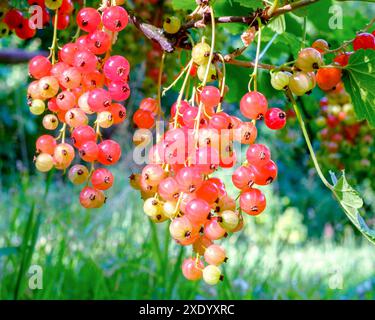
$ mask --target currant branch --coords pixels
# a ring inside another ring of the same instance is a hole
[[[189,41],[189,29],[196,28],[203,28],[212,22],[210,12],[206,10],[201,14],[197,14],[194,12],[192,20],[183,25],[178,33],[171,35],[165,33],[163,29],[155,26],[144,21],[139,17],[129,8],[125,6],[125,8],[128,12],[130,20],[136,28],[144,34],[147,38],[160,44],[163,50],[167,52],[172,52],[177,48],[186,49],[191,50],[191,45]],[[248,16],[225,16],[214,18],[215,24],[240,23],[257,28],[259,19],[263,26],[264,25],[268,24],[272,19],[300,8],[310,5],[319,1],[320,0],[303,0],[277,8],[271,7],[267,7],[264,9],[258,9]]]

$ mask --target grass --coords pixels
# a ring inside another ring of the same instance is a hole
[[[201,282],[188,282],[182,276],[180,270],[181,261],[191,254],[190,249],[178,247],[171,241],[166,225],[155,225],[148,222],[142,211],[142,204],[137,193],[126,186],[125,179],[128,174],[118,172],[119,179],[114,190],[109,193],[112,197],[103,209],[92,211],[83,210],[77,202],[78,190],[59,182],[52,183],[48,197],[44,196],[48,186],[41,176],[36,178],[22,177],[15,188],[1,192],[0,213],[0,299],[233,299],[375,299],[375,255],[373,247],[365,241],[357,241],[350,231],[339,244],[330,240],[307,239],[303,224],[290,225],[289,229],[299,236],[293,238],[280,236],[290,213],[278,208],[276,199],[270,202],[268,215],[256,220],[249,218],[244,232],[230,237],[223,244],[229,253],[229,260],[224,269],[226,279],[219,286],[210,287]],[[37,264],[43,268],[43,290],[30,290],[28,286],[29,277],[28,266]]]

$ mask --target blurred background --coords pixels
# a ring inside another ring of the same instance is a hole
[[[246,217],[245,230],[222,241],[230,257],[224,268],[226,280],[216,287],[209,287],[202,282],[192,283],[183,278],[180,267],[182,259],[191,255],[190,250],[173,244],[166,225],[153,225],[142,211],[143,203],[138,192],[129,187],[128,177],[141,169],[132,163],[132,115],[143,97],[156,97],[161,51],[131,25],[120,35],[114,51],[127,57],[132,66],[131,83],[132,96],[126,103],[129,119],[122,125],[106,133],[121,143],[123,150],[122,160],[113,170],[116,179],[114,187],[109,191],[107,204],[100,210],[85,210],[78,204],[79,188],[73,187],[60,171],[46,175],[35,172],[33,162],[36,138],[45,132],[41,124],[42,118],[31,115],[26,102],[27,87],[31,80],[26,72],[28,58],[38,51],[48,51],[52,38],[52,27],[47,27],[30,40],[24,41],[13,34],[0,39],[0,299],[295,299],[375,299],[375,251],[373,246],[356,232],[329,192],[323,186],[312,167],[303,138],[285,99],[270,86],[269,74],[261,71],[259,87],[273,105],[285,109],[289,116],[287,127],[276,134],[260,124],[259,140],[269,146],[279,167],[278,181],[263,189],[267,196],[268,208],[260,217]],[[364,123],[357,124],[359,132],[353,143],[334,146],[326,142],[322,133],[327,125],[322,119],[320,99],[327,98],[333,111],[351,103],[344,93],[329,97],[316,89],[311,95],[300,99],[311,136],[327,177],[329,169],[336,173],[345,168],[348,178],[365,199],[366,220],[370,226],[375,227],[375,173],[373,131]],[[307,17],[306,44],[310,44],[318,38],[325,38],[334,48],[352,37],[375,16],[374,4],[349,2],[341,3],[343,27],[333,31],[328,24],[332,1],[326,1],[313,8],[285,16],[286,32],[276,36],[272,27],[263,32],[262,49],[271,41],[271,45],[262,59],[264,63],[281,64],[295,57],[303,38],[303,17]],[[230,90],[224,106],[225,111],[239,115],[238,102],[246,91],[250,70],[228,65],[228,85]],[[174,12],[170,1],[133,1],[128,4],[144,19],[160,27],[164,17]],[[239,35],[245,30],[241,25],[229,28],[219,27],[217,34],[217,50],[228,52],[242,45]],[[169,85],[182,68],[186,53],[177,52],[167,56],[163,85]],[[43,267],[43,290],[31,290],[28,286],[30,264]],[[59,34],[59,45],[68,42],[76,31],[73,12],[71,25]],[[167,114],[177,95],[178,87],[163,98],[163,107]],[[255,49],[252,45],[242,59],[253,60]],[[13,1],[10,5],[27,8],[27,1]],[[193,31],[192,36],[197,40],[203,31]],[[98,1],[87,1],[87,5],[98,6]],[[177,10],[177,15],[184,18],[184,12]],[[77,0],[76,9],[83,5]]]

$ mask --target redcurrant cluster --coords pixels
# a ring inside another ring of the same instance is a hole
[[[74,8],[73,0],[28,0],[28,4],[31,6],[37,6],[41,9],[41,13],[36,9],[29,13],[27,18],[22,11],[16,8],[9,8],[7,4],[0,5],[0,38],[8,36],[10,32],[14,32],[19,38],[26,40],[34,37],[36,33],[37,28],[41,27],[43,28],[49,26],[50,22],[54,25],[57,20],[57,30],[65,30],[69,25]],[[42,25],[38,27],[39,18],[41,20]],[[51,12],[55,12],[55,15],[51,17]],[[39,17],[38,14],[42,15]]]
[[[29,71],[31,76],[36,79],[28,88],[28,99],[31,112],[36,115],[42,115],[48,109],[48,114],[44,115],[43,124],[45,129],[53,131],[58,128],[59,122],[63,123],[59,136],[55,138],[51,135],[43,135],[36,141],[36,148],[38,155],[35,161],[36,167],[39,171],[46,172],[52,169],[65,170],[70,167],[78,150],[79,157],[84,161],[91,164],[90,171],[85,165],[77,164],[69,169],[69,179],[75,184],[87,183],[80,193],[80,202],[84,208],[97,208],[103,205],[105,198],[103,191],[108,189],[112,186],[114,178],[111,172],[105,168],[95,168],[96,163],[107,166],[114,165],[119,161],[121,154],[120,144],[113,140],[102,140],[100,128],[108,128],[115,124],[122,123],[126,117],[126,109],[119,102],[128,99],[130,92],[128,81],[130,66],[128,61],[122,56],[111,56],[110,51],[112,43],[117,33],[125,28],[128,22],[127,12],[120,6],[110,6],[103,9],[101,13],[93,8],[82,8],[77,15],[77,22],[80,28],[88,33],[77,39],[75,43],[65,44],[58,53],[59,60],[55,62],[55,51],[51,50],[51,59],[39,55],[29,62]],[[65,131],[69,128],[71,140],[70,144],[65,141]],[[91,119],[95,121],[93,127],[89,125]]]
[[[326,97],[322,98],[320,102],[320,115],[316,120],[316,124],[320,129],[318,136],[321,141],[321,147],[319,151],[322,161],[326,163],[328,167],[334,166],[340,170],[348,168],[356,172],[356,177],[373,175],[374,161],[375,161],[374,152],[374,140],[371,131],[366,122],[358,122],[355,116],[353,107],[350,101],[350,97],[345,91],[341,84],[336,90],[328,93]]]
[[[222,103],[225,92],[225,84],[221,83],[222,90],[212,85],[201,85],[193,92],[191,100],[183,100],[184,85],[178,99],[171,108],[171,117],[167,130],[148,152],[148,163],[139,174],[134,174],[130,177],[132,186],[140,191],[144,202],[144,212],[154,223],[161,223],[170,220],[169,230],[173,239],[182,246],[191,246],[196,257],[187,259],[183,262],[182,271],[185,277],[190,280],[202,279],[212,286],[224,277],[219,266],[227,260],[225,249],[214,242],[227,237],[229,233],[241,231],[244,222],[242,212],[254,216],[261,214],[266,208],[266,199],[261,190],[255,187],[269,184],[277,178],[277,166],[271,159],[271,152],[264,144],[254,144],[257,137],[256,121],[263,119],[270,129],[282,129],[286,123],[286,114],[280,109],[269,109],[267,100],[261,93],[254,91],[247,93],[240,102],[240,109],[246,121],[240,119],[222,111]],[[209,60],[211,46],[204,42],[193,47],[191,63],[184,69],[185,79],[194,78],[193,65],[198,71],[198,77],[203,82],[216,80],[218,73],[215,66]],[[142,101],[139,109],[134,115],[133,120],[140,129],[149,129],[153,127],[159,106],[156,100],[149,98]],[[223,180],[213,174],[224,169],[232,170],[232,182],[240,190],[236,200],[229,195]],[[247,159],[234,171],[238,156],[234,147],[235,142],[247,146]],[[150,133],[135,133],[136,141],[149,141]],[[200,257],[204,257],[205,265]],[[237,199],[240,203],[237,209]]]
[[[335,90],[336,86],[340,84],[342,76],[341,67],[347,66],[351,52],[340,50],[333,60],[332,64],[325,66],[323,58],[329,51],[329,45],[324,39],[318,39],[308,48],[302,49],[299,53],[291,73],[286,71],[280,71],[271,73],[271,85],[277,90],[284,90],[288,88],[297,96],[301,96],[312,91],[317,84],[322,91],[328,91]],[[359,33],[353,41],[353,47],[354,51],[361,49],[366,49],[375,50],[375,30],[373,34],[367,33]]]

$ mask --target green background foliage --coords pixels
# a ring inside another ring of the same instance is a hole
[[[214,289],[202,283],[192,283],[185,280],[180,271],[181,260],[191,254],[190,250],[180,247],[173,243],[165,226],[154,225],[148,222],[142,211],[142,202],[138,193],[130,189],[127,178],[131,173],[141,169],[132,163],[131,121],[127,121],[112,134],[122,145],[124,155],[121,162],[114,170],[116,181],[105,207],[96,211],[82,209],[78,202],[79,189],[70,185],[61,173],[55,172],[48,177],[33,171],[34,142],[41,133],[41,118],[30,115],[25,99],[28,80],[25,64],[17,65],[1,64],[0,72],[0,299],[213,299],[375,299],[375,248],[353,228],[331,193],[324,188],[312,167],[302,134],[292,118],[288,123],[288,129],[275,134],[260,124],[259,141],[268,145],[279,167],[279,178],[272,186],[264,188],[268,201],[268,212],[256,218],[247,217],[244,231],[225,240],[223,244],[229,253],[229,260],[224,269],[225,281]],[[374,5],[366,2],[340,2],[324,0],[309,7],[288,14],[263,30],[261,49],[272,43],[262,57],[261,63],[280,65],[295,58],[304,40],[304,18],[307,22],[305,45],[310,45],[316,38],[325,38],[334,49],[353,37],[375,15]],[[150,43],[133,26],[129,26],[120,36],[113,52],[126,55],[133,67],[131,82],[132,96],[126,104],[130,118],[143,97],[156,95],[155,81],[145,77],[146,62],[144,56],[152,49]],[[345,85],[352,98],[358,117],[374,124],[374,54],[367,51],[360,51],[353,55],[345,71]],[[363,195],[365,215],[356,217],[360,226],[373,228],[375,207],[374,174],[357,175],[354,167],[347,169],[347,179]],[[249,76],[252,70],[228,65],[227,72],[229,91],[224,106],[226,112],[240,116],[238,105],[240,99],[247,90]],[[321,146],[314,127],[314,119],[319,115],[319,100],[324,94],[317,89],[310,95],[299,99],[315,149],[319,151]],[[217,26],[217,51],[228,53],[241,46],[240,34],[247,29],[241,24]],[[52,37],[51,28],[38,32],[38,38],[25,42],[12,37],[0,40],[0,49],[21,48],[27,51],[48,50]],[[216,0],[214,8],[217,15],[240,15],[249,14],[262,5],[262,1]],[[288,111],[291,107],[284,95],[271,87],[269,72],[260,71],[258,89],[267,96],[271,105]],[[181,17],[195,8],[195,0],[173,0],[163,2],[165,13],[175,12]],[[40,264],[44,269],[43,290],[29,290],[28,285],[28,268],[30,264]],[[169,84],[180,70],[180,56],[177,52],[166,57],[166,71]],[[333,15],[329,8],[334,4],[342,8],[343,28],[332,30],[328,23]],[[73,24],[68,30],[59,33],[59,45],[68,42],[77,29]],[[176,99],[178,88],[163,98],[163,106],[166,111]],[[192,30],[191,35],[197,42],[203,35],[210,38],[210,27],[205,30]],[[256,55],[253,44],[240,59],[252,61]],[[338,175],[337,169],[325,165],[323,169],[326,177],[331,169]],[[88,5],[97,5],[99,1],[87,1]],[[319,155],[321,162],[328,155]],[[156,10],[146,6],[145,11]],[[229,185],[231,177],[225,177]],[[331,62],[332,54],[326,59]]]

